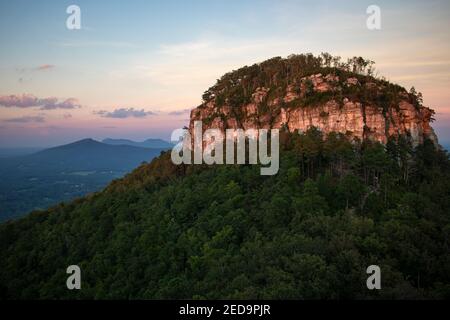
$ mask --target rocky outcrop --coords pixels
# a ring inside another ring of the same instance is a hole
[[[409,137],[413,146],[420,145],[426,137],[438,145],[437,138],[430,124],[433,113],[431,109],[414,103],[409,93],[403,89],[398,91],[393,99],[388,93],[387,84],[372,78],[363,84],[357,76],[340,79],[336,74],[323,74],[319,73],[304,77],[297,82],[286,86],[283,90],[276,88],[259,87],[251,93],[251,99],[245,103],[233,106],[227,99],[221,105],[213,98],[191,111],[191,129],[194,121],[201,120],[204,128],[235,129],[264,128],[269,129],[286,127],[292,132],[296,130],[303,132],[312,127],[318,128],[325,134],[332,132],[339,132],[361,140],[370,139],[383,143],[387,142],[389,137],[403,135]],[[269,95],[273,91],[283,93],[273,96]],[[362,95],[370,98],[361,99]]]

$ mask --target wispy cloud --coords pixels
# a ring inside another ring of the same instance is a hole
[[[40,71],[49,70],[55,68],[55,65],[49,64],[44,64],[42,65],[41,65],[35,68],[35,70]]]
[[[20,74],[31,73],[37,71],[43,71],[50,70],[56,68],[56,66],[55,65],[46,63],[41,65],[30,67],[17,67],[16,66],[15,71]]]
[[[182,109],[184,110],[179,110],[168,112],[169,115],[179,116],[182,115],[189,115],[191,111],[191,109]]]
[[[71,109],[80,108],[81,106],[78,100],[74,98],[70,98],[60,102],[55,98],[49,98],[52,100],[50,100],[41,107],[41,110],[65,109]]]
[[[239,58],[251,54],[251,58],[262,56],[267,57],[267,52],[273,55],[285,53],[290,54],[293,47],[300,47],[303,43],[297,39],[294,43],[291,39],[265,38],[267,39],[233,39],[221,37],[217,35],[210,39],[200,39],[188,42],[165,44],[160,45],[159,54],[166,57],[182,58],[187,57],[193,60],[200,61],[206,59],[217,61],[224,59]],[[256,54],[259,52],[263,52],[263,54]]]
[[[171,43],[161,44],[152,61],[145,57],[132,68],[123,69],[122,74],[139,77],[145,79],[149,79],[156,85],[164,87],[179,88],[178,92],[183,94],[187,91],[195,92],[198,97],[204,89],[213,84],[215,80],[226,72],[240,67],[246,64],[251,64],[262,61],[269,57],[281,55],[286,56],[292,53],[301,52],[301,48],[307,45],[301,41],[296,40],[272,38],[260,39],[233,39],[215,35],[207,38],[203,38],[186,42]]]
[[[145,111],[144,109],[126,108],[119,108],[112,111],[107,111],[103,110],[99,111],[94,111],[94,114],[100,115],[101,117],[110,118],[124,119],[127,118],[144,118],[148,116],[155,115],[155,113],[151,111]]]
[[[123,48],[134,48],[138,46],[128,42],[112,41],[75,41],[73,42],[63,42],[59,44],[60,46],[65,47],[81,48],[88,47],[104,47]]]
[[[0,96],[0,107],[6,107],[8,108],[12,107],[23,108],[38,108],[42,110],[67,109],[71,109],[80,108],[81,106],[78,100],[79,99],[71,98],[60,101],[57,97],[39,98],[31,94],[23,94],[21,95],[6,95]]]
[[[32,122],[39,123],[45,122],[45,118],[42,116],[21,116],[23,117],[12,118],[4,120],[3,120],[4,122],[17,123],[28,123]]]

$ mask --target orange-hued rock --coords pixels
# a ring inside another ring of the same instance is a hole
[[[258,87],[251,95],[250,102],[237,106],[232,107],[226,103],[221,106],[217,106],[214,98],[191,111],[190,128],[192,129],[194,121],[202,120],[204,130],[210,128],[229,129],[248,129],[252,128],[279,129],[285,125],[292,133],[296,130],[303,132],[312,127],[320,129],[325,135],[331,132],[339,132],[361,140],[370,139],[386,143],[389,137],[403,135],[408,136],[413,146],[420,145],[426,137],[438,145],[437,138],[430,124],[433,113],[431,109],[421,106],[414,106],[406,90],[400,92],[396,100],[388,101],[389,108],[383,108],[376,99],[363,102],[353,98],[342,97],[342,87],[352,87],[356,90],[371,90],[379,93],[385,91],[385,85],[378,83],[375,78],[362,85],[357,77],[350,77],[341,81],[337,75],[317,73],[303,78],[297,83],[287,85],[284,90],[284,95],[269,99],[270,93],[270,88]],[[311,105],[305,104],[305,98],[307,94],[330,95],[325,101]]]

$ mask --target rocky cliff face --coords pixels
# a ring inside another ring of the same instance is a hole
[[[330,132],[339,132],[361,140],[370,139],[386,143],[389,137],[407,136],[415,147],[427,138],[438,144],[437,138],[430,124],[434,112],[417,101],[415,95],[396,85],[368,76],[323,67],[323,72],[315,73],[286,81],[273,81],[273,72],[266,86],[259,86],[254,89],[256,81],[246,74],[238,73],[234,78],[229,75],[222,80],[222,86],[217,85],[209,90],[208,95],[203,103],[191,112],[190,128],[192,129],[194,121],[202,120],[204,128],[234,129],[265,128],[285,128],[292,132],[296,130],[304,131],[313,126],[321,130],[325,135]]]

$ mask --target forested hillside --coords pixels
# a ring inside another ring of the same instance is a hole
[[[102,192],[43,212],[36,212],[21,220],[0,225],[0,297],[5,298],[52,298],[61,299],[84,298],[108,299],[223,298],[301,299],[408,298],[450,298],[450,164],[447,154],[437,149],[428,141],[414,149],[403,139],[389,141],[386,146],[369,141],[351,142],[343,135],[331,133],[324,140],[320,131],[313,128],[304,134],[281,132],[280,172],[274,176],[261,176],[257,165],[227,166],[173,166],[168,152],[140,167],[123,179],[115,181]],[[371,291],[366,288],[366,267],[373,264],[381,266],[383,289]],[[66,268],[70,265],[79,265],[82,271],[82,289],[70,291],[66,288]]]

